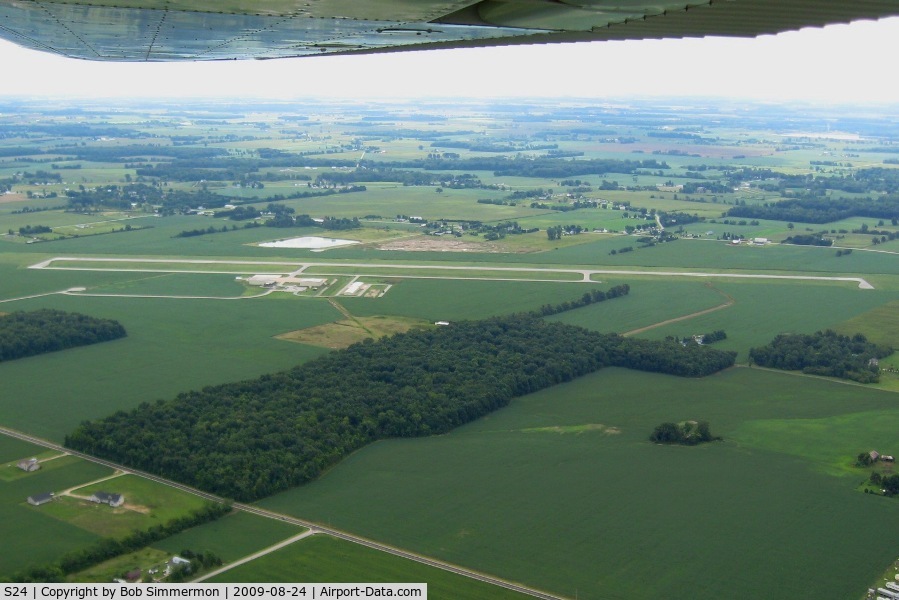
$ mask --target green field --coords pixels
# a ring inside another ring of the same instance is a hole
[[[670,335],[679,338],[724,329],[729,337],[715,347],[739,351],[741,360],[745,360],[749,348],[766,345],[779,333],[812,333],[818,330],[841,327],[844,321],[891,301],[896,297],[895,292],[882,292],[878,290],[860,290],[850,284],[799,283],[784,281],[721,281],[713,282],[716,289],[733,299],[733,304],[725,308],[686,320],[654,328],[643,332],[641,336],[657,339]],[[622,304],[608,303],[609,310],[626,309]],[[658,304],[665,297],[664,293],[651,295]],[[635,283],[631,293],[639,293],[641,287]],[[663,320],[657,315],[650,320],[657,323]],[[570,317],[577,320],[579,310]]]
[[[290,367],[322,353],[321,349],[275,339],[275,335],[340,319],[340,313],[324,301],[308,302],[293,298],[267,297],[259,300],[217,301],[213,310],[204,300],[58,296],[3,304],[5,311],[51,307],[119,320],[129,333],[125,339],[0,364],[0,415],[4,424],[58,441],[84,419],[98,417],[148,401],[171,397],[180,392],[210,384],[247,378]],[[70,400],[77,388],[77,400]],[[25,402],[30,409],[21,410]]]
[[[474,600],[495,599],[499,600],[524,598],[528,597],[490,584],[474,580],[349,542],[324,535],[317,535],[294,543],[286,548],[230,570],[210,580],[216,582],[248,583],[253,582],[274,583],[295,581],[341,583],[363,582],[368,583],[428,583],[428,599],[437,600]]]
[[[559,321],[603,332],[613,331],[622,334],[670,319],[692,314],[727,304],[731,299],[718,288],[718,282],[690,281],[685,280],[667,281],[649,278],[622,278],[615,279],[616,283],[629,282],[630,291],[627,297],[589,306],[573,311],[552,316],[548,320]]]
[[[856,333],[861,333],[874,343],[895,346],[899,340],[899,301],[895,300],[889,303],[883,304],[863,313],[853,317],[835,328],[841,333],[845,334],[849,332]]]
[[[219,556],[227,563],[251,554],[301,532],[300,528],[274,519],[270,519],[243,512],[236,511],[217,520],[185,531],[155,543],[153,546],[172,554],[180,553],[184,549],[205,553],[211,552]]]
[[[612,369],[515,401],[511,407],[442,437],[379,442],[356,454],[319,481],[261,502],[263,506],[304,516],[406,548],[579,598],[728,597],[737,587],[745,597],[786,598],[796,597],[839,598],[854,596],[894,558],[895,547],[882,530],[899,525],[899,517],[892,502],[858,493],[854,488],[863,477],[849,468],[859,450],[887,440],[869,432],[872,419],[896,412],[894,397],[888,392],[740,368],[707,379],[694,380]],[[694,448],[653,446],[646,439],[656,423],[688,419],[706,419],[725,442]],[[793,440],[790,428],[767,424],[833,419],[832,427],[804,427],[802,436]],[[615,427],[619,434],[597,427],[565,434],[565,427],[587,424]],[[813,449],[827,446],[838,429],[841,444],[818,454]],[[561,426],[562,432],[525,430]]]
[[[1,468],[15,468],[14,465],[19,460],[36,456],[47,451],[45,448],[11,437],[4,435],[0,435],[0,463],[4,463]]]
[[[354,314],[360,316],[395,315],[423,319],[431,321],[444,320],[476,319],[490,316],[537,309],[544,304],[554,304],[578,298],[586,291],[594,289],[607,289],[614,284],[567,282],[537,282],[422,279],[394,279],[394,285],[386,295],[375,302],[362,298],[341,298],[341,303]]]

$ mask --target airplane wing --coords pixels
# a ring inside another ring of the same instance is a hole
[[[601,0],[77,0],[0,0],[0,37],[26,47],[81,59],[105,61],[185,61],[277,58],[426,49],[589,41],[653,39],[716,36],[748,37],[857,20],[899,16],[899,0]]]

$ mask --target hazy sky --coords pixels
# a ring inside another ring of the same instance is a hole
[[[67,59],[26,50],[0,39],[0,59],[5,76],[0,95],[33,95],[159,97],[183,96],[284,98],[301,97],[409,98],[414,97],[534,97],[718,96],[781,100],[800,99],[817,101],[899,103],[899,85],[890,63],[899,52],[899,17],[876,22],[866,21],[745,40],[719,38],[655,41],[615,42],[416,52],[381,55],[209,63],[99,63]]]

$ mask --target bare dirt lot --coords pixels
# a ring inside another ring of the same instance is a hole
[[[501,252],[500,246],[486,242],[479,242],[463,240],[453,237],[444,237],[422,236],[420,237],[408,238],[379,244],[377,248],[381,250],[456,252]]]
[[[19,202],[24,201],[28,199],[25,194],[17,193],[10,194],[0,194],[0,204]]]

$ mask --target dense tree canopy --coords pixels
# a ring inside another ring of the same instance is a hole
[[[442,433],[508,404],[511,399],[613,365],[691,376],[705,375],[732,365],[735,355],[698,346],[687,348],[675,343],[632,339],[558,323],[547,323],[531,313],[473,322],[459,322],[447,327],[412,331],[376,341],[368,340],[287,371],[182,394],[173,400],[145,403],[129,413],[122,411],[100,421],[85,422],[65,440],[68,446],[171,478],[235,499],[253,500],[316,478],[324,469],[365,444],[381,438]]]
[[[892,348],[880,346],[867,341],[864,335],[858,334],[851,337],[838,334],[831,330],[809,334],[780,334],[767,346],[750,349],[749,360],[761,366],[789,370],[800,370],[805,373],[849,379],[865,383],[876,382],[879,378],[879,369],[877,361],[893,352]]]
[[[126,332],[123,326],[115,320],[100,319],[81,314],[48,309],[42,309],[29,312],[14,312],[0,317],[0,362],[125,337]]]

